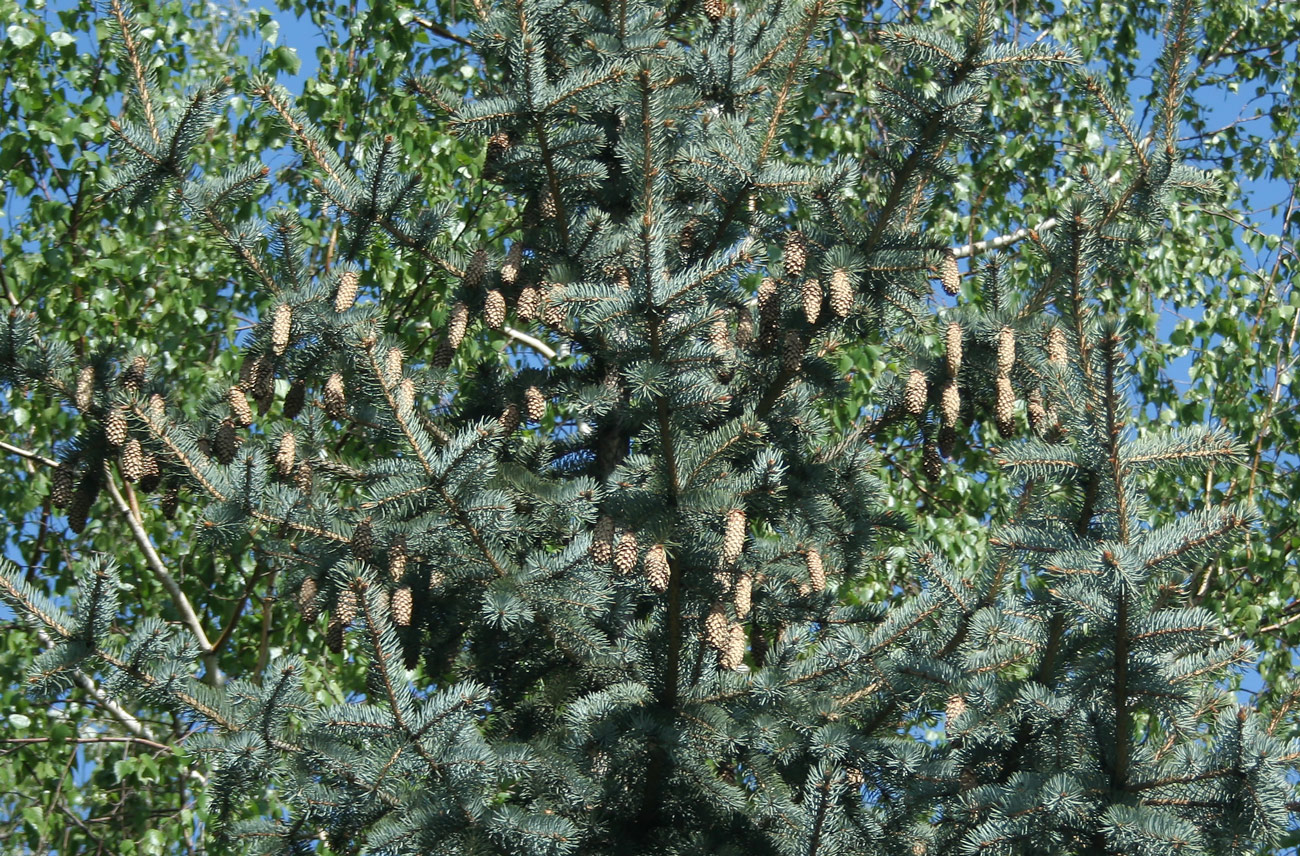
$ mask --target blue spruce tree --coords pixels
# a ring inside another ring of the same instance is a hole
[[[407,88],[449,132],[484,140],[483,178],[514,217],[457,243],[448,234],[456,212],[428,209],[417,169],[378,128],[361,164],[345,163],[281,88],[261,83],[253,94],[296,142],[320,196],[319,220],[339,226],[338,253],[323,267],[306,264],[303,212],[268,209],[262,222],[239,222],[231,212],[263,192],[261,165],[195,176],[186,155],[225,108],[223,83],[198,90],[172,115],[144,77],[117,132],[118,170],[105,190],[140,202],[166,191],[195,224],[223,238],[267,298],[238,377],[203,401],[199,421],[182,419],[160,370],[111,353],[83,366],[11,312],[0,345],[4,381],[46,389],[84,413],[84,431],[60,450],[55,498],[76,530],[119,480],[205,509],[198,533],[216,553],[256,552],[271,570],[262,594],[296,604],[318,659],[282,656],[258,674],[225,676],[219,657],[155,616],[119,604],[120,575],[111,557],[87,559],[71,614],[5,568],[0,593],[56,644],[32,664],[32,692],[59,694],[80,670],[104,676],[106,693],[176,708],[203,734],[190,747],[210,757],[214,846],[254,853],[912,856],[919,854],[1236,854],[1264,849],[1289,825],[1296,753],[1216,682],[1250,653],[1187,596],[1189,568],[1252,521],[1250,508],[1214,505],[1153,528],[1143,499],[1150,480],[1232,463],[1235,440],[1209,427],[1139,437],[1128,427],[1123,322],[1099,313],[1095,282],[1117,275],[1181,193],[1212,191],[1214,181],[1178,161],[1178,72],[1190,46],[1191,4],[1174,3],[1169,26],[1167,107],[1145,141],[1099,84],[1083,77],[1130,147],[1127,171],[1111,180],[1076,175],[1077,196],[1053,230],[1029,235],[1027,263],[1013,270],[993,255],[963,278],[945,237],[918,227],[980,132],[984,92],[999,78],[1034,64],[1072,65],[1069,50],[1001,41],[989,7],[976,3],[961,34],[892,26],[879,34],[908,72],[878,88],[891,127],[871,164],[795,162],[782,140],[834,7],[818,0],[737,5],[518,0],[482,6],[470,37],[486,71],[467,101],[414,77]],[[885,438],[911,438],[931,478],[945,478],[945,456],[978,433],[1022,487],[991,529],[987,562],[962,567],[916,536],[879,479]],[[377,251],[404,256],[413,275],[450,285],[445,304],[430,307],[440,344],[427,355],[386,323],[391,307],[367,260]],[[837,431],[827,405],[845,392],[836,355],[865,342],[885,350],[900,370],[878,383],[878,407]],[[903,560],[914,582],[873,603],[854,596],[854,582]],[[345,703],[321,703],[308,679],[321,666],[359,677]],[[520,345],[509,359],[468,359],[465,342]],[[252,807],[269,791],[278,807],[260,816]],[[139,64],[139,42],[125,38],[125,60]]]

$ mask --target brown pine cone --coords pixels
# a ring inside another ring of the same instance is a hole
[[[334,611],[335,619],[345,627],[351,624],[356,617],[358,604],[357,595],[351,588],[344,588],[338,592]]]
[[[233,460],[241,443],[241,439],[238,435],[234,424],[228,419],[223,421],[218,425],[212,445],[213,454],[220,465],[229,465]]]
[[[81,368],[77,377],[74,400],[78,410],[83,413],[88,412],[93,402],[95,374],[93,366],[88,365]]]
[[[530,285],[521,289],[516,305],[516,314],[521,322],[531,322],[538,317],[541,307],[541,296],[539,290],[535,287]]]
[[[922,465],[927,478],[936,482],[941,479],[943,472],[943,461],[936,443],[930,440],[926,440],[923,445],[922,452]]]
[[[227,398],[231,415],[231,419],[237,427],[249,427],[253,421],[253,414],[244,391],[239,385],[229,387]]]
[[[743,619],[747,617],[752,607],[752,600],[753,578],[747,571],[737,576],[734,584],[733,593],[735,611],[738,618]]]
[[[636,569],[639,558],[639,551],[636,537],[634,532],[628,531],[623,534],[613,552],[613,566],[615,571],[620,574],[625,575],[633,573]]]
[[[279,304],[275,309],[272,321],[271,335],[272,351],[278,356],[284,353],[289,343],[291,334],[293,313],[290,304]]]
[[[336,291],[334,301],[334,309],[337,314],[347,311],[354,305],[359,289],[359,274],[355,271],[348,270],[341,274]]]
[[[732,566],[739,559],[744,547],[747,529],[745,512],[740,509],[732,509],[726,514],[721,552],[721,566],[726,567]]]
[[[295,599],[298,608],[304,619],[309,623],[314,622],[319,613],[318,592],[318,585],[313,577],[308,576],[303,579],[299,586]]]
[[[785,276],[792,281],[803,276],[808,256],[808,240],[800,231],[792,231],[786,234],[783,257]]]
[[[62,509],[67,507],[72,500],[76,489],[75,476],[75,465],[72,461],[64,460],[54,470],[51,477],[51,485],[50,500],[53,507]]]
[[[615,529],[613,518],[608,515],[603,515],[597,522],[593,531],[593,537],[590,549],[591,558],[597,565],[604,566],[611,562],[612,554],[612,548]]]
[[[452,307],[447,324],[447,342],[453,351],[457,349],[463,340],[467,329],[468,321],[468,307],[462,302],[458,302]]]
[[[353,531],[350,541],[351,552],[355,558],[362,561],[369,562],[373,556],[374,540],[373,527],[371,518],[367,517],[358,522]]]
[[[286,479],[292,476],[296,461],[296,437],[293,431],[286,430],[281,436],[274,461],[277,472],[279,476]]]
[[[305,405],[306,389],[305,381],[300,378],[292,383],[285,396],[282,408],[282,413],[286,419],[293,420],[300,414]]]
[[[961,276],[957,261],[953,253],[946,249],[940,263],[940,280],[945,293],[951,296],[959,295],[961,288]]]
[[[954,427],[959,424],[961,402],[958,384],[955,379],[949,379],[942,388],[940,400],[940,410],[942,425]]]
[[[816,279],[809,278],[802,281],[800,288],[803,308],[806,320],[811,325],[816,323],[820,315],[823,295],[820,282]]]
[[[820,593],[826,589],[826,577],[822,558],[816,548],[809,548],[805,554],[805,562],[810,581],[811,591]]]
[[[769,348],[775,344],[780,328],[781,314],[779,298],[775,283],[769,279],[764,279],[760,285],[757,295],[757,300],[759,311],[759,330],[758,343],[760,348]]]
[[[517,280],[523,261],[523,245],[518,241],[513,241],[507,253],[506,258],[500,272],[501,282],[506,285],[513,285]]]
[[[323,406],[328,416],[337,421],[345,421],[347,417],[347,409],[344,383],[340,373],[334,372],[327,380],[323,393]]]
[[[144,460],[144,455],[142,447],[138,439],[131,438],[122,447],[120,459],[120,467],[124,481],[135,483],[143,476]]]
[[[655,545],[647,551],[645,558],[645,572],[647,581],[652,591],[662,594],[668,590],[671,576],[670,564],[667,557],[665,548],[661,545]]]
[[[144,355],[137,355],[122,374],[120,381],[122,387],[129,392],[138,393],[141,389],[145,381],[148,363],[148,358]]]
[[[957,323],[948,323],[945,334],[945,343],[948,375],[954,379],[958,376],[962,364],[963,350],[962,327]]]
[[[715,24],[719,22],[726,16],[728,7],[726,0],[703,0],[703,9],[707,18],[710,22]]]
[[[411,624],[413,603],[412,592],[409,587],[404,586],[394,590],[390,604],[393,624],[400,627],[406,627]]]
[[[510,403],[506,405],[498,419],[499,430],[503,436],[510,436],[517,430],[520,424],[520,411],[518,405],[514,403]]]
[[[703,630],[705,643],[720,652],[725,650],[730,640],[730,623],[728,619],[722,602],[718,601],[713,606],[711,610],[704,620]]]
[[[499,290],[493,289],[487,291],[484,302],[484,323],[491,329],[500,329],[503,325],[506,317],[507,309],[505,298]]]
[[[128,438],[128,426],[125,407],[115,406],[107,415],[104,426],[106,442],[113,447],[120,447]]]
[[[802,366],[804,351],[804,343],[801,334],[795,330],[788,330],[784,337],[782,359],[782,370],[789,374],[796,374]]]
[[[1002,375],[997,378],[996,386],[995,419],[1000,433],[1009,437],[1014,431],[1014,418],[1016,398],[1008,376]]]
[[[480,248],[474,252],[465,270],[462,282],[469,289],[475,289],[480,286],[485,276],[488,257],[487,251]]]
[[[904,407],[909,414],[919,416],[924,413],[927,400],[927,380],[925,374],[917,369],[911,369],[903,396]]]
[[[535,423],[540,423],[546,415],[546,402],[537,386],[530,386],[524,392],[524,414],[528,422]]]
[[[408,563],[408,549],[405,535],[398,533],[390,544],[388,551],[388,571],[390,579],[394,582],[400,582],[405,575]]]
[[[1009,374],[1014,365],[1016,348],[1016,339],[1014,329],[1005,326],[999,331],[997,349],[997,365],[998,373],[1004,375]]]
[[[719,654],[718,664],[720,669],[727,671],[736,671],[743,665],[745,652],[747,645],[747,640],[743,627],[738,623],[730,625],[727,645]]]
[[[1067,343],[1064,331],[1058,327],[1052,327],[1049,332],[1047,338],[1047,355],[1049,362],[1058,365],[1065,365],[1067,361]]]
[[[831,310],[837,317],[844,318],[850,314],[854,300],[854,291],[848,271],[842,268],[836,268],[832,273],[829,283],[829,301]]]

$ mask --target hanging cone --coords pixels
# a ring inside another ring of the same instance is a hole
[[[222,421],[217,427],[212,446],[214,456],[220,465],[229,465],[233,460],[241,442],[240,438],[237,433],[235,425],[228,419]]]
[[[126,440],[128,436],[128,425],[126,417],[126,411],[124,407],[118,406],[111,410],[106,418],[104,427],[106,443],[113,447],[120,447]]]
[[[730,640],[730,623],[727,618],[722,601],[718,601],[714,605],[704,621],[704,640],[710,647],[720,652],[725,650]]]
[[[148,359],[143,355],[137,355],[122,374],[120,381],[122,388],[129,392],[137,393],[141,390],[146,378]]]
[[[956,378],[959,374],[962,362],[963,350],[962,329],[959,323],[948,323],[945,334],[945,343],[948,375],[952,378]]]
[[[484,322],[489,329],[499,329],[503,326],[507,312],[507,308],[505,298],[499,290],[493,289],[487,291],[484,302]]]
[[[940,399],[940,410],[942,425],[954,427],[959,424],[961,402],[958,384],[955,379],[949,379],[942,388]]]
[[[521,291],[516,304],[516,314],[522,322],[531,322],[538,317],[541,306],[541,298],[539,290],[533,286],[525,286]]]
[[[277,452],[274,463],[279,476],[286,479],[292,476],[296,460],[296,437],[292,431],[285,431],[280,438]]]
[[[804,350],[804,342],[799,332],[795,330],[790,330],[785,333],[783,345],[782,362],[782,370],[788,374],[794,374],[798,372],[802,365]]]
[[[299,586],[295,599],[300,612],[305,620],[309,623],[314,622],[319,612],[318,595],[318,587],[315,579],[309,576],[304,578]]]
[[[733,593],[735,611],[738,618],[743,619],[747,617],[752,607],[752,600],[753,578],[747,571],[737,576],[734,584]]]
[[[603,515],[597,522],[593,531],[593,538],[590,550],[591,559],[599,566],[604,566],[610,563],[612,556],[612,547],[615,530],[614,521],[609,515]]]
[[[999,331],[997,349],[997,365],[998,373],[1004,375],[1009,374],[1014,365],[1016,348],[1016,339],[1014,329],[1005,326]]]
[[[326,635],[326,644],[328,649],[333,653],[337,654],[342,652],[344,644],[345,634],[345,628],[344,624],[336,619],[332,619],[329,624]]]
[[[790,231],[785,237],[783,257],[785,276],[792,281],[802,277],[806,264],[808,255],[808,240],[800,231]]]
[[[546,402],[537,386],[530,386],[524,392],[524,414],[528,422],[535,423],[540,423],[546,415]]]
[[[927,400],[927,380],[925,374],[917,369],[911,369],[903,396],[904,407],[909,414],[919,416],[924,413]]]
[[[848,271],[842,268],[836,268],[832,273],[829,283],[829,304],[834,315],[841,318],[845,318],[850,314],[854,300],[854,291]]]
[[[300,462],[295,471],[294,476],[295,487],[304,495],[310,495],[313,487],[313,468],[309,460],[304,459]]]
[[[468,324],[468,307],[462,302],[458,301],[453,307],[448,318],[447,329],[447,341],[449,346],[453,351],[457,349],[463,340]]]
[[[754,341],[754,320],[746,308],[740,307],[737,311],[737,319],[736,332],[734,341],[737,349],[747,349]]]
[[[759,311],[759,334],[758,345],[763,348],[769,348],[776,342],[780,327],[781,316],[779,299],[775,283],[769,279],[764,279],[760,285],[757,294],[757,300]]]
[[[229,387],[227,398],[232,421],[238,427],[242,428],[250,426],[253,421],[253,414],[244,391],[239,385]]]
[[[179,487],[173,483],[167,489],[164,493],[160,501],[160,508],[165,519],[169,521],[174,520],[179,506]]]
[[[923,445],[922,452],[922,466],[927,478],[936,482],[941,479],[943,472],[943,462],[937,444],[931,440],[926,440]]]
[[[520,422],[520,413],[518,405],[510,403],[506,405],[498,419],[499,431],[504,436],[508,436],[514,433],[518,429]]]
[[[292,383],[285,397],[282,407],[282,414],[286,419],[293,420],[300,414],[305,405],[306,395],[306,381],[300,378]]]
[[[1045,434],[1047,427],[1047,414],[1041,393],[1035,389],[1028,394],[1026,407],[1029,425],[1036,435]]]
[[[334,309],[337,314],[347,311],[354,305],[359,289],[359,273],[350,270],[345,272],[340,276],[334,300]]]
[[[384,369],[386,381],[389,385],[395,385],[402,374],[403,354],[400,347],[395,346],[388,349],[385,359],[385,365]]]
[[[393,540],[388,549],[388,572],[390,580],[396,583],[401,581],[405,575],[408,563],[408,549],[405,535],[399,533]]]
[[[940,280],[945,293],[951,296],[959,295],[961,288],[961,276],[957,261],[951,250],[945,250],[940,263]]]
[[[465,287],[472,290],[478,288],[484,279],[488,258],[487,250],[477,249],[471,257],[464,274],[462,281]]]
[[[817,279],[810,278],[803,281],[800,287],[803,308],[806,320],[811,325],[816,323],[820,314],[822,302],[822,291],[820,283]]]
[[[613,565],[616,572],[623,575],[632,574],[636,569],[639,556],[639,552],[635,532],[627,531],[620,538],[613,554]]]
[[[739,559],[744,547],[746,535],[746,516],[744,511],[740,509],[732,509],[726,514],[721,552],[721,566],[726,567],[732,566]]]
[[[540,199],[540,212],[542,217],[548,220],[555,219],[559,213],[559,208],[555,196],[548,188]]]
[[[335,372],[328,378],[323,391],[323,406],[328,416],[337,421],[345,421],[347,417],[347,409],[344,383],[340,373]]]
[[[1058,327],[1052,327],[1049,332],[1047,338],[1047,355],[1049,362],[1058,365],[1065,365],[1067,361],[1067,345],[1065,333]]]
[[[344,626],[350,625],[357,616],[357,595],[351,588],[344,588],[338,592],[335,609],[335,619]]]
[[[814,548],[809,548],[805,555],[805,562],[812,591],[819,593],[825,590],[826,584],[826,577],[823,562],[819,552]]]
[[[652,591],[662,594],[667,591],[670,583],[671,571],[665,548],[661,545],[655,545],[647,551],[645,558],[645,573],[648,584]]]
[[[727,5],[726,0],[704,0],[703,7],[706,17],[710,22],[715,24],[719,22],[726,16],[727,10]]]
[[[507,253],[506,258],[500,272],[501,282],[506,285],[512,285],[516,282],[523,260],[523,245],[517,241],[513,241]]]
[[[75,465],[70,461],[64,460],[56,467],[51,476],[51,483],[50,500],[53,507],[62,509],[67,507],[71,502],[76,488],[75,479]]]
[[[88,472],[80,482],[68,506],[67,517],[69,527],[75,534],[82,534],[88,522],[88,515],[99,493],[99,481]]]
[[[725,671],[737,671],[743,666],[747,640],[742,626],[737,623],[731,625],[729,629],[727,646],[719,654],[719,668]]]
[[[564,298],[564,286],[557,283],[551,283],[546,291],[545,305],[542,310],[542,320],[545,325],[558,329],[564,326],[566,318]]]
[[[122,447],[120,459],[120,468],[125,481],[133,483],[138,481],[143,474],[143,452],[139,439],[131,438]]]
[[[371,518],[367,517],[358,522],[353,531],[350,541],[351,552],[355,558],[362,561],[369,562],[373,556],[374,541],[373,528]]]
[[[161,472],[156,455],[146,452],[143,455],[141,475],[137,485],[138,490],[144,494],[151,494],[156,490],[161,481]]]
[[[166,416],[166,403],[164,397],[158,393],[154,393],[149,396],[148,406],[150,418],[158,429],[162,429]]]
[[[394,395],[394,401],[399,414],[409,412],[413,406],[415,394],[415,384],[412,378],[406,377],[400,382]]]
[[[399,627],[406,627],[411,624],[413,603],[412,592],[409,587],[404,586],[394,590],[390,603],[391,614],[393,624]]]
[[[1015,395],[1008,377],[1003,375],[997,378],[996,386],[995,419],[999,432],[1005,436],[1009,436],[1014,432]]]
[[[281,304],[276,307],[272,322],[271,335],[272,351],[278,356],[284,353],[289,343],[292,325],[292,307],[287,304]]]
[[[83,413],[88,412],[93,402],[95,374],[93,366],[88,365],[81,368],[78,374],[75,389],[74,401],[78,410]]]

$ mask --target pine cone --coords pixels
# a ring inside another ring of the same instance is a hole
[[[345,627],[351,624],[356,619],[358,602],[356,593],[350,587],[341,589],[337,594],[335,609],[335,619]]]
[[[530,285],[521,289],[516,305],[516,314],[521,322],[531,322],[538,317],[541,306],[541,298],[539,290],[535,287]]]
[[[546,415],[546,402],[537,386],[530,386],[524,391],[524,414],[528,422],[535,423],[540,423]]]
[[[805,562],[812,591],[819,593],[826,589],[826,576],[822,558],[816,548],[809,548],[805,554]]]
[[[350,542],[351,552],[357,560],[368,562],[372,559],[374,544],[373,526],[371,518],[367,517],[358,522],[353,531]]]
[[[951,427],[959,425],[961,401],[958,384],[955,379],[949,379],[942,388],[940,400],[940,411],[942,424]]]
[[[229,387],[227,398],[231,415],[231,419],[237,427],[247,427],[253,423],[253,414],[244,391],[239,385]]]
[[[162,474],[156,456],[145,451],[143,458],[141,475],[137,487],[142,494],[150,494],[154,492],[161,482]]]
[[[616,286],[622,290],[626,290],[630,289],[630,273],[626,267],[619,266],[613,271],[613,276]]]
[[[940,481],[943,473],[943,461],[936,443],[930,440],[926,440],[923,445],[922,452],[922,465],[927,478],[934,482]]]
[[[733,593],[735,611],[738,618],[743,619],[747,617],[752,607],[752,600],[753,578],[749,572],[744,572],[737,577],[734,584]]]
[[[275,372],[271,360],[265,355],[261,355],[254,362],[251,380],[251,390],[253,398],[257,402],[260,414],[265,415],[274,397]]]
[[[75,479],[75,465],[72,461],[64,460],[56,467],[51,476],[51,483],[50,500],[53,507],[62,509],[67,507],[72,500],[76,488]]]
[[[783,371],[789,374],[796,374],[801,369],[804,352],[804,343],[801,334],[795,330],[790,330],[785,333],[783,345],[782,364]]]
[[[1036,389],[1028,393],[1026,409],[1030,427],[1036,435],[1040,435],[1046,431],[1047,414],[1041,393]]]
[[[710,22],[715,24],[719,22],[726,16],[727,10],[727,4],[726,0],[703,0],[703,8],[706,16]]]
[[[133,483],[138,481],[143,474],[144,457],[142,448],[138,439],[131,438],[122,447],[120,459],[120,468],[124,480]]]
[[[722,355],[728,355],[731,351],[730,332],[726,321],[721,318],[717,318],[711,323],[709,331],[709,342],[715,353]]]
[[[732,509],[726,514],[721,552],[721,566],[726,567],[732,566],[739,558],[744,548],[747,528],[745,512],[740,509]]]
[[[292,430],[287,430],[281,435],[274,461],[277,472],[279,476],[286,479],[292,476],[296,461],[296,437]]]
[[[413,600],[412,591],[409,587],[403,586],[394,591],[391,600],[390,605],[393,624],[399,627],[406,627],[411,625]]]
[[[1009,437],[1014,431],[1015,396],[1009,377],[1002,375],[997,378],[996,386],[995,419],[1000,433]]]
[[[997,350],[997,365],[998,373],[1002,375],[1009,374],[1014,365],[1016,348],[1016,339],[1014,329],[1004,326],[999,332]]]
[[[557,283],[551,283],[547,290],[545,303],[542,313],[542,320],[545,325],[557,329],[561,328],[565,325],[566,315],[564,300],[564,286]]]
[[[283,415],[286,419],[293,420],[300,414],[305,404],[306,388],[305,381],[300,378],[292,383],[285,397],[282,408]]]
[[[760,327],[759,332],[758,343],[761,348],[770,348],[776,341],[780,326],[781,317],[780,304],[775,283],[769,279],[764,279],[760,285],[757,294]]]
[[[559,215],[559,208],[555,197],[551,190],[547,189],[541,198],[539,206],[542,218],[549,220],[554,219]]]
[[[222,421],[217,427],[212,446],[214,456],[220,465],[228,465],[233,461],[242,439],[238,436],[235,425],[228,419]]]
[[[593,537],[590,549],[590,556],[597,565],[604,566],[611,562],[612,554],[612,547],[615,528],[613,519],[608,515],[603,515],[597,522],[593,531]]]
[[[820,314],[822,302],[822,291],[820,283],[817,279],[810,278],[803,281],[800,287],[803,308],[806,320],[811,325],[816,323]]]
[[[160,501],[160,507],[165,519],[169,521],[174,520],[179,506],[179,486],[173,482],[164,493]]]
[[[75,404],[78,410],[83,413],[88,412],[93,402],[95,374],[93,366],[88,365],[81,368],[78,374],[75,389]]]
[[[385,377],[389,385],[395,385],[402,375],[403,355],[401,348],[394,346],[388,349],[385,359]]]
[[[923,414],[926,406],[927,398],[927,379],[925,373],[917,369],[911,369],[903,396],[904,407],[909,414],[919,416]]]
[[[484,322],[489,329],[499,329],[503,326],[507,312],[507,308],[505,298],[499,290],[491,289],[486,292],[484,303]]]
[[[506,285],[513,285],[517,280],[523,261],[523,245],[518,241],[513,241],[507,253],[505,261],[500,272],[501,282]]]
[[[481,248],[474,252],[466,268],[462,281],[467,289],[475,289],[480,286],[485,276],[488,257],[487,251]]]
[[[400,582],[405,575],[408,563],[408,549],[405,535],[400,533],[395,536],[388,549],[388,571],[390,579],[394,582]]]
[[[163,396],[157,392],[150,395],[148,404],[150,418],[161,430],[166,417],[166,402]]]
[[[104,425],[106,442],[113,447],[120,447],[126,440],[128,436],[128,426],[125,407],[116,406],[109,412]]]
[[[303,579],[299,586],[295,599],[301,614],[308,623],[314,622],[319,614],[318,593],[318,585],[313,577],[308,576]]]
[[[275,308],[271,331],[271,340],[273,353],[278,356],[284,353],[290,341],[293,314],[291,306],[287,304],[280,304]]]
[[[963,696],[954,693],[947,701],[945,708],[946,721],[950,724],[965,713],[968,708],[967,703]]]
[[[334,372],[327,380],[323,393],[323,406],[328,416],[337,421],[345,421],[347,417],[347,412],[344,382],[340,373]]]
[[[87,525],[89,513],[98,495],[100,487],[98,480],[90,472],[80,482],[68,506],[67,518],[69,527],[75,534],[81,534]]]
[[[808,240],[800,231],[790,231],[785,237],[783,258],[785,276],[791,280],[796,280],[803,276],[808,256]]]
[[[742,306],[737,312],[737,324],[734,342],[737,349],[746,349],[754,342],[754,324],[752,315]]]
[[[613,552],[613,567],[618,574],[625,575],[633,573],[636,569],[639,557],[639,551],[635,532],[627,531],[622,536]]]
[[[503,436],[510,436],[518,429],[520,422],[520,413],[518,405],[509,402],[498,419],[499,430]]]
[[[337,314],[347,311],[354,305],[359,289],[359,273],[349,270],[342,273],[339,279],[334,299],[334,309]]]
[[[303,494],[309,496],[312,490],[314,472],[310,460],[303,459],[298,465],[294,474],[294,479],[295,487]]]
[[[730,640],[730,623],[726,615],[723,603],[719,601],[714,604],[704,621],[704,641],[711,647],[720,652],[726,649]]]
[[[1058,365],[1065,365],[1067,361],[1067,343],[1064,331],[1058,327],[1054,327],[1049,330],[1047,338],[1047,355],[1049,362]]]
[[[854,291],[848,271],[842,268],[835,268],[832,273],[829,283],[829,301],[831,310],[837,317],[844,318],[850,314],[854,300]]]
[[[447,331],[447,340],[452,350],[457,349],[463,340],[467,329],[468,321],[468,307],[462,302],[458,301],[453,307],[448,318]]]
[[[145,355],[137,355],[122,374],[120,381],[122,388],[129,392],[137,393],[141,390],[146,378],[148,360]]]
[[[731,625],[729,629],[727,646],[720,652],[718,663],[720,669],[727,671],[736,671],[743,665],[745,652],[747,645],[747,639],[743,627],[737,623]]]
[[[961,288],[961,276],[957,261],[953,253],[946,249],[940,263],[940,280],[945,293],[951,296],[959,295]]]
[[[657,544],[648,550],[645,557],[645,573],[648,584],[652,591],[661,594],[667,591],[669,586],[671,575],[670,565],[664,547]]]
[[[962,329],[960,324],[954,322],[947,325],[945,336],[945,342],[947,362],[947,370],[950,377],[956,378],[960,371],[963,354],[963,346]]]
[[[945,426],[940,427],[938,435],[938,448],[942,456],[946,458],[952,457],[957,437],[956,432],[952,426]]]
[[[326,637],[326,644],[328,649],[333,653],[337,654],[342,652],[344,644],[345,632],[345,628],[344,624],[336,619],[329,622]]]
[[[495,164],[511,147],[511,141],[508,133],[504,131],[498,131],[489,137],[486,153],[485,166],[489,164]]]

